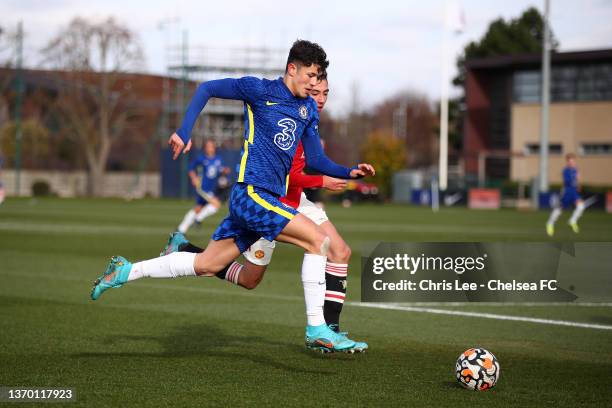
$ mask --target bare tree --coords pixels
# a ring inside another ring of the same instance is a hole
[[[387,128],[392,130],[394,122],[400,120],[404,122],[401,127],[403,131],[399,137],[403,139],[408,151],[406,166],[415,168],[434,165],[436,161],[437,143],[437,115],[432,103],[426,96],[413,91],[403,91],[384,100],[373,109],[372,118],[373,128],[378,130]]]
[[[18,36],[17,31],[11,28],[0,26],[0,68],[13,68],[15,64],[15,58]],[[6,69],[0,77],[0,126],[6,123],[9,119],[9,103],[5,94],[7,90],[14,81],[14,71]]]
[[[84,152],[89,172],[88,192],[92,195],[101,195],[107,162],[113,144],[126,130],[134,116],[134,98],[127,73],[139,67],[143,61],[142,49],[136,35],[128,28],[111,17],[99,22],[91,21],[78,17],[73,20],[53,38],[43,50],[43,66],[62,71],[56,76],[58,83],[57,89],[56,108],[67,134],[79,143]]]

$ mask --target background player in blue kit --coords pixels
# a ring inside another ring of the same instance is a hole
[[[562,212],[562,208],[568,208],[575,206],[574,212],[568,222],[568,224],[575,233],[579,233],[579,227],[577,223],[585,208],[583,200],[579,193],[579,174],[575,164],[575,155],[570,153],[566,155],[566,166],[563,170],[563,187],[560,206],[553,209],[546,226],[547,235],[554,236],[554,225]]]
[[[355,342],[331,330],[326,323],[323,312],[325,293],[325,270],[330,239],[322,228],[294,209],[281,203],[280,199],[286,192],[290,168],[299,142],[303,144],[307,165],[314,170],[331,177],[346,179],[374,175],[373,166],[364,163],[348,168],[332,162],[323,152],[318,132],[319,119],[316,102],[307,94],[318,82],[328,65],[326,53],[319,45],[298,39],[292,46],[287,62],[285,76],[273,81],[248,77],[209,81],[199,86],[187,110],[182,127],[168,139],[175,158],[191,149],[190,133],[201,111],[211,96],[244,101],[245,117],[245,135],[237,183],[233,187],[229,203],[229,214],[218,227],[203,253],[176,252],[165,256],[132,264],[124,258],[117,256],[113,257],[105,272],[95,283],[90,296],[95,300],[106,290],[143,277],[166,278],[188,276],[213,276],[230,266],[234,260],[261,237],[297,245],[305,251],[301,272],[307,314],[306,345],[341,351],[353,348]]]
[[[196,201],[196,205],[187,212],[177,230],[184,234],[194,222],[201,222],[206,218],[216,213],[221,206],[221,201],[217,198],[216,193],[219,176],[228,173],[229,169],[224,166],[221,157],[216,154],[216,146],[213,140],[207,140],[204,145],[203,154],[201,153],[190,163],[188,175],[192,184],[195,189]]]

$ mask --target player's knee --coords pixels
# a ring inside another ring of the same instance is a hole
[[[306,251],[308,253],[327,256],[331,240],[322,228],[317,228],[313,234],[309,238],[304,247],[303,247]]]
[[[195,266],[194,270],[197,276],[201,276],[210,277],[215,275],[220,271],[216,271],[212,268],[204,266]]]
[[[215,275],[223,269],[223,265],[219,265],[206,258],[205,252],[196,254],[194,262],[194,271],[197,276],[201,276],[210,277]]]
[[[324,233],[320,233],[320,235],[316,237],[315,242],[315,248],[317,254],[324,256],[328,256],[329,250],[331,243],[331,239],[328,235]]]
[[[341,263],[348,263],[352,254],[352,250],[344,241],[340,240],[341,241],[337,243],[334,241],[329,250],[328,258],[334,262]]]

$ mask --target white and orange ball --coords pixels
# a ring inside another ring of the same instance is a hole
[[[458,358],[456,364],[456,378],[462,386],[470,390],[481,391],[487,390],[495,386],[500,376],[500,366],[498,361],[494,355],[486,349],[480,348],[470,348],[461,354]]]

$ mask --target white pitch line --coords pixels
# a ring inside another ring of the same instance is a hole
[[[458,307],[475,306],[498,307],[511,307],[515,306],[526,307],[603,307],[612,307],[612,302],[469,302],[402,302],[401,306],[426,307],[434,307],[438,306],[445,307]]]
[[[399,311],[404,311],[422,313],[426,313],[467,317],[473,317],[500,320],[526,322],[551,325],[574,327],[594,329],[605,330],[612,330],[612,325],[607,325],[583,323],[569,321],[546,319],[496,314],[487,313],[469,312],[446,310],[418,307],[404,306],[389,304],[346,302],[353,306]]]

